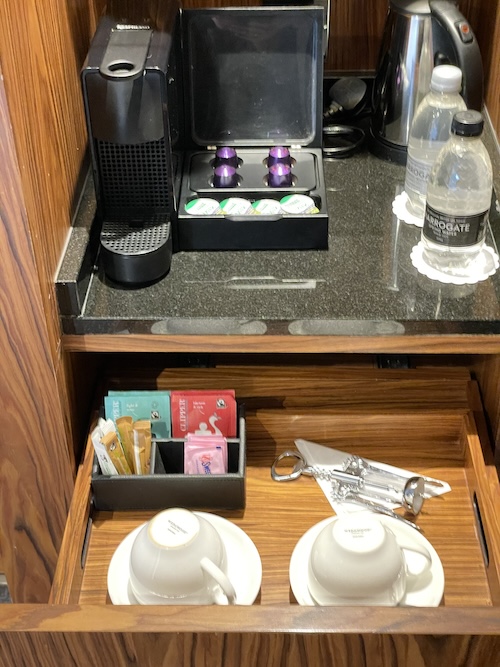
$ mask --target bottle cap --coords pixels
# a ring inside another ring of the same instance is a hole
[[[451,130],[454,135],[471,137],[475,136],[479,136],[483,133],[484,121],[483,117],[480,112],[472,110],[467,110],[458,112],[455,114],[452,121]]]
[[[440,92],[458,92],[461,90],[462,80],[462,72],[458,67],[451,65],[439,65],[433,69],[431,79],[431,89]]]

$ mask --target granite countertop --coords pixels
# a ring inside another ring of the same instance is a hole
[[[477,285],[455,286],[432,281],[417,272],[410,261],[410,251],[420,238],[420,229],[399,220],[392,212],[392,201],[404,185],[404,167],[378,159],[365,149],[350,158],[324,161],[329,221],[329,250],[301,251],[182,252],[174,254],[169,274],[156,284],[134,289],[121,287],[108,281],[95,257],[96,240],[92,225],[95,205],[91,178],[87,183],[57,278],[56,285],[64,334],[152,333],[157,334],[217,334],[348,335],[483,334],[500,334],[500,271]],[[495,249],[500,233],[500,204],[494,201],[486,243]],[[488,127],[486,142],[493,160],[495,177],[499,179],[500,167],[496,138]],[[500,183],[495,181],[496,192],[500,192]]]

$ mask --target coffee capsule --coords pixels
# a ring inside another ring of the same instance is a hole
[[[262,199],[254,202],[252,205],[253,210],[258,214],[263,215],[277,215],[282,213],[281,208],[279,201],[271,199]]]
[[[213,184],[214,188],[232,188],[238,186],[238,178],[235,168],[226,164],[224,164],[219,166],[214,169]]]
[[[269,151],[269,155],[267,161],[267,166],[270,167],[275,164],[284,164],[291,167],[292,166],[292,162],[289,150],[288,148],[281,146],[273,146]]]
[[[285,213],[292,214],[316,214],[320,212],[313,199],[307,195],[297,194],[287,195],[280,200],[281,207]]]
[[[247,215],[252,215],[254,212],[250,201],[242,198],[233,197],[223,200],[220,205],[223,214],[236,216]]]
[[[289,187],[293,184],[291,169],[289,165],[284,164],[280,163],[277,163],[269,167],[268,179],[268,183],[269,187],[277,188],[284,187]]]
[[[235,149],[231,147],[219,147],[216,152],[214,163],[214,168],[224,165],[232,167],[236,169],[238,166],[238,159],[237,154]]]
[[[208,198],[196,198],[186,203],[185,210],[188,214],[197,216],[221,214],[220,206],[219,202],[214,199]]]

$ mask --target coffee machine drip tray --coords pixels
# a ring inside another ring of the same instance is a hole
[[[207,250],[326,249],[328,244],[328,220],[322,160],[323,7],[287,7],[220,8],[184,10],[182,14],[184,82],[187,142],[175,233],[178,250]]]

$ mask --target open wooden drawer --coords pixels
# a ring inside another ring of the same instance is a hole
[[[50,603],[71,606],[74,621],[80,619],[82,631],[112,633],[113,664],[182,665],[320,665],[379,665],[448,664],[459,655],[458,665],[498,665],[497,642],[500,631],[500,487],[490,448],[477,387],[464,369],[381,370],[368,368],[227,366],[210,369],[174,369],[109,380],[110,388],[233,388],[246,410],[247,434],[246,509],[217,512],[245,530],[260,551],[263,570],[262,588],[254,605],[245,607],[151,607],[111,605],[107,592],[107,569],[113,553],[123,537],[155,512],[91,512],[90,476],[93,453],[90,441],[78,475]],[[437,608],[307,607],[296,604],[289,582],[289,560],[299,538],[312,526],[333,513],[316,480],[303,477],[290,483],[277,483],[270,478],[272,460],[300,437],[449,481],[452,492],[427,501],[417,521],[443,561],[445,588],[442,604]]]

